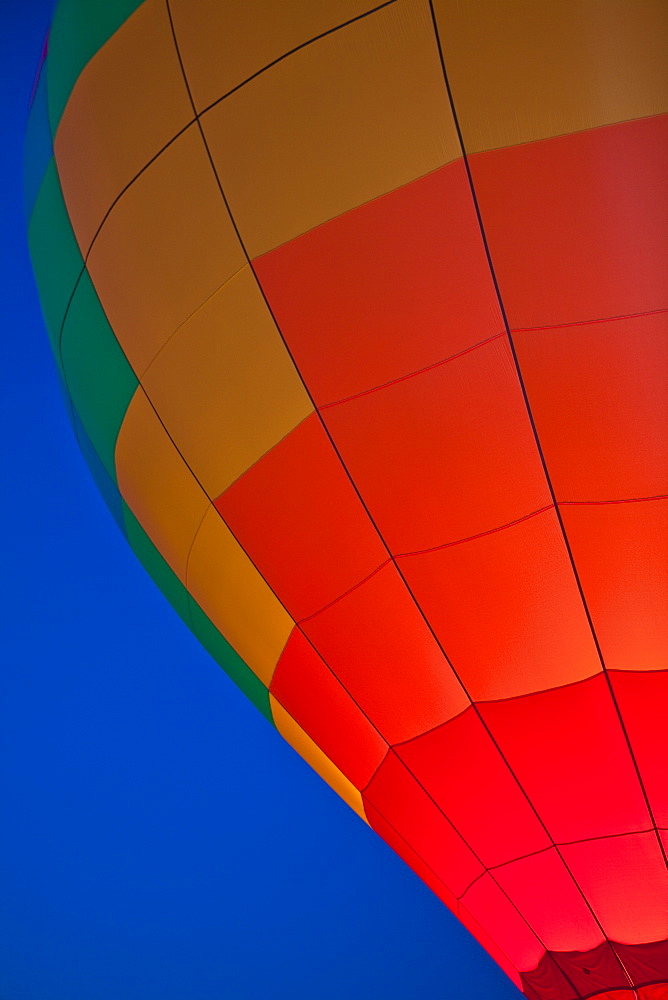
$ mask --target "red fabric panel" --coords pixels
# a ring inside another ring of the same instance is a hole
[[[596,990],[625,989],[629,984],[629,979],[608,940],[587,951],[563,952],[554,952],[553,958],[570,981],[586,997]]]
[[[402,858],[420,878],[451,911],[506,973],[519,989],[522,989],[522,982],[516,969],[497,945],[462,906],[457,899],[424,861],[368,801],[365,801],[365,812],[372,828],[379,834],[398,856]]]
[[[594,997],[590,997],[590,1000],[642,1000],[642,997],[630,990],[618,990],[606,991],[603,993],[597,993]]]
[[[575,1000],[579,1000],[580,994],[564,976],[552,957],[549,953],[545,953],[537,968],[522,974],[522,990],[527,1000]]]
[[[555,982],[555,963],[562,969],[564,974],[576,989],[577,995],[595,1000],[641,1000],[645,997],[649,1000],[667,1000],[668,974],[668,942],[664,941],[635,945],[611,944],[606,941],[593,949],[583,952],[547,952],[535,969],[522,974],[523,989],[526,996],[535,1000],[552,1000],[561,996],[559,984]],[[629,988],[629,981],[641,986],[636,995]]]
[[[462,894],[475,878],[483,873],[484,869],[461,837],[391,749],[363,794],[364,802],[370,804],[375,810],[411,847],[456,897]],[[375,825],[372,815],[367,812],[370,824]]]
[[[520,914],[499,887],[490,874],[486,874],[472,885],[462,898],[462,904],[490,935],[519,971],[524,972],[535,968],[545,953],[545,948]]]
[[[668,494],[668,312],[613,322],[515,334],[514,340],[534,419],[558,500],[607,500]]]
[[[607,997],[609,990],[628,987],[629,980],[609,943],[604,941],[592,949],[585,951],[547,953],[537,968],[523,975],[525,993],[528,997],[535,996],[537,1000],[547,1000],[557,995],[561,981],[555,982],[555,969],[559,969],[571,985],[571,995],[588,997],[602,989]]]
[[[394,566],[388,565],[364,583],[314,617],[304,622],[302,627],[335,674],[390,743],[401,742],[436,726],[460,713],[469,705],[469,701]]]
[[[380,835],[387,844],[415,873],[448,908],[454,915],[459,916],[459,902],[457,898],[424,860],[415,851],[405,838],[365,799],[364,804],[364,810],[370,825],[376,833]]]
[[[634,983],[656,983],[664,979],[668,987],[668,941],[664,940],[645,944],[633,945],[615,944],[615,948]]]
[[[360,502],[317,417],[314,413],[292,431],[216,500],[216,506],[249,555],[292,616],[298,619],[315,612],[353,586],[387,560],[387,553]]]
[[[644,987],[638,991],[637,1000],[668,1000],[668,980],[667,982]]]
[[[500,338],[437,368],[324,411],[323,416],[349,470],[393,553],[411,552],[468,537],[496,528],[550,504],[550,498],[520,388],[512,363],[506,338]]]
[[[610,675],[612,685],[656,823],[668,829],[668,671],[652,673],[631,673],[612,671]]]
[[[464,906],[460,903],[457,910],[458,919],[475,938],[518,988],[522,990],[522,980],[516,968],[485,931]]]
[[[522,983],[522,990],[527,1000],[579,1000],[580,994],[564,976],[552,957],[549,953],[546,953],[536,969],[523,973],[521,977]]]
[[[662,670],[668,662],[668,501],[654,501],[600,505],[562,506],[561,511],[565,527],[607,668],[619,670]]]
[[[503,323],[487,264],[464,166],[460,160],[330,221],[253,262],[256,272],[302,375],[319,405],[343,399],[438,362],[503,331]]]
[[[564,846],[562,850],[566,862],[589,901],[609,938],[624,944],[637,944],[665,939],[668,934],[668,872],[654,832],[607,838]]]
[[[506,698],[579,680],[601,670],[599,661],[554,511],[547,511],[507,529],[434,552],[399,560],[400,566],[473,700]]]
[[[473,708],[469,708],[461,715],[433,731],[394,749],[451,820],[486,866],[498,865],[515,858],[549,847],[551,842]]]
[[[471,155],[470,165],[494,265],[511,327],[516,328],[549,325],[631,314],[666,307],[666,275],[668,271],[668,187],[664,181],[668,171],[668,116],[656,116]]]
[[[365,801],[365,812],[372,828],[379,834],[398,856],[402,858],[420,878],[453,913],[516,985],[518,989],[522,989],[522,982],[516,969],[497,945],[462,906],[457,899],[422,859],[368,801]]]
[[[551,849],[494,869],[493,876],[550,951],[588,951],[603,943],[604,935],[592,915],[582,895],[556,850]]]
[[[481,705],[480,710],[511,767],[557,843],[650,828],[651,824],[640,786],[605,677],[599,675],[581,683],[509,701]]]
[[[303,636],[298,630],[293,630],[276,668],[270,688],[271,692],[286,710],[352,783],[360,790],[365,787],[387,752],[387,745]]]

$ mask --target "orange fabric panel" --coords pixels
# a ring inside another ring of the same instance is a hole
[[[363,795],[365,803],[369,803],[394,829],[456,896],[464,892],[475,878],[483,874],[484,869],[457,832],[391,749]],[[374,815],[368,812],[369,823],[374,826]]]
[[[411,181],[462,155],[445,89],[427,0],[405,0],[388,6],[296,52],[202,115],[202,124],[234,216],[251,257],[258,256],[344,212]]]
[[[668,726],[666,722],[666,708],[668,704],[668,669],[661,672],[651,673],[611,671],[609,675],[651,808],[656,824],[668,830]]]
[[[277,666],[271,684],[271,694],[355,787],[361,791],[367,785],[388,750],[387,744],[299,630],[293,630]]]
[[[532,0],[517,0],[503,5],[496,0],[481,0],[464,4],[455,0],[435,0],[435,8],[447,69],[466,149],[471,152],[519,143],[668,111],[668,87],[665,69],[665,41],[668,36],[668,9],[662,0],[565,0],[540,4]]]
[[[514,773],[555,841],[559,843],[649,829],[651,824],[634,765],[605,678],[602,674],[581,683],[512,700],[480,705],[481,714]]]
[[[82,253],[86,254],[97,229],[114,200],[155,155],[194,117],[175,49],[166,7],[162,0],[145,0],[90,60],[77,80],[59,125],[54,144],[58,171],[70,219]]]
[[[545,953],[545,949],[536,935],[490,874],[485,874],[482,878],[478,879],[462,898],[462,904],[488,933],[519,971],[529,971],[535,968]]]
[[[293,621],[234,537],[212,504],[203,518],[190,552],[187,569],[187,587],[198,604],[250,668],[268,686],[276,665],[293,627]]]
[[[664,183],[668,168],[668,116],[662,115],[471,156],[470,165],[494,265],[511,327],[516,328],[561,324],[632,314],[666,307],[666,274],[668,270],[668,186]]]
[[[459,544],[399,560],[400,567],[473,701],[509,698],[577,681],[599,672],[601,667],[554,510],[549,510],[511,526]]]
[[[663,313],[604,323],[515,334],[514,340],[535,423],[558,500],[604,500],[636,498],[668,493],[668,310]]]
[[[120,429],[116,445],[115,458],[119,490],[138,521],[182,583],[186,584],[188,556],[192,543],[209,504],[209,500],[176,449],[143,391],[139,386],[132,398]]]
[[[605,661],[608,669],[631,670],[664,670],[668,660],[668,499],[647,502],[562,506],[561,511],[566,531]]]
[[[142,377],[142,383],[161,413],[170,433],[211,497],[216,497],[314,409],[269,313],[249,265],[231,278],[181,326],[160,351]]]
[[[513,369],[506,338],[496,340],[434,369],[326,410],[323,415],[346,464],[391,550],[395,553],[413,552],[467,538],[499,527],[549,505],[551,500],[518,381]]]
[[[354,586],[388,560],[388,553],[380,540],[323,429],[318,417],[314,414],[301,423],[216,500],[216,505],[249,554],[296,620],[311,615]]]
[[[395,748],[398,755],[446,814],[488,868],[552,846],[549,838],[473,708],[469,708],[458,717],[426,734]]]
[[[665,862],[658,845],[654,832],[615,837],[564,846],[562,850],[566,862],[589,901],[609,938],[622,944],[638,944],[666,939],[668,935],[668,910],[666,906],[668,895],[668,875]]]
[[[286,711],[270,693],[270,702],[273,719],[277,729],[286,740],[297,752],[344,801],[367,823],[361,794]]]
[[[332,403],[441,362],[502,331],[504,325],[489,270],[464,164],[461,158],[420,179],[342,215],[256,260],[254,265],[271,306],[303,376],[318,405]]]
[[[317,615],[305,621],[302,627],[322,656],[389,743],[401,742],[426,731],[457,715],[469,705],[469,700],[447,662],[394,566],[387,565],[368,580]]]
[[[556,850],[551,849],[494,869],[494,878],[532,927],[549,951],[585,951],[597,947],[604,939],[604,935],[589,909],[585,900]]]
[[[245,264],[246,260],[221,196],[197,127],[191,127],[164,152],[136,181],[111,212],[93,246],[88,261],[88,269],[110,323],[135,372],[140,376],[170,336],[227,280]]]
[[[331,0],[314,4],[291,0],[281,0],[280,5],[273,0],[227,0],[223,3],[206,0],[170,0],[170,7],[182,59],[195,104],[199,112],[258,72],[293,49],[378,5],[366,0]]]

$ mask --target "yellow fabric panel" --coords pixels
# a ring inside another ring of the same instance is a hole
[[[497,0],[435,0],[438,25],[454,101],[468,153],[531,141],[621,121],[668,111],[668,68],[665,61],[668,36],[668,3],[664,0],[513,0],[504,3]]]
[[[215,498],[314,409],[282,341],[250,267],[246,266],[218,291],[171,337],[141,379],[176,443],[210,496]]]
[[[278,0],[172,0],[170,4],[176,34],[185,70],[197,109],[202,110],[248,78],[298,46],[379,5],[380,0]],[[225,58],[221,58],[221,49],[224,44]]]
[[[275,725],[283,737],[320,776],[363,820],[367,822],[361,793],[342,773],[270,693],[270,704]]]
[[[96,231],[105,214],[122,190],[162,147],[194,117],[177,56],[164,2],[160,0],[146,0],[86,65],[75,86],[60,123],[55,141],[56,162],[68,211],[82,254],[86,254]]]
[[[197,127],[193,125],[169,147],[133,184],[114,207],[93,246],[88,261],[88,269],[108,318],[135,372],[140,376],[170,336],[209,297],[247,262],[226,209]]]
[[[202,522],[190,554],[186,586],[195,600],[253,672],[268,686],[281,653],[294,626],[293,622],[227,527],[215,508],[210,506]]]
[[[201,119],[230,207],[251,258],[271,249],[333,217],[400,186],[460,156],[460,150],[443,82],[437,47],[427,0],[402,0],[302,48],[215,106]]]
[[[181,581],[185,584],[188,556],[194,538],[209,505],[209,500],[182,459],[155,413],[144,392],[139,387],[132,398],[118,436],[115,455],[119,489],[131,510],[162,555]]]

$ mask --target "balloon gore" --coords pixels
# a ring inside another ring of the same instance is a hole
[[[668,725],[668,328],[667,73],[668,6],[660,0],[459,3],[454,0],[303,0],[62,0],[34,92],[26,142],[26,196],[31,251],[50,338],[77,437],[102,493],[133,549],[198,638],[276,728],[444,901],[531,1000],[661,1000],[668,996]]]

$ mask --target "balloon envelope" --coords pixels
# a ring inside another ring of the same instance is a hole
[[[666,5],[657,1],[531,3],[323,0],[316,4],[270,0],[63,0],[56,13],[28,124],[25,185],[31,250],[49,332],[76,435],[108,505],[138,556],[203,644],[279,731],[450,907],[531,1000],[661,1000],[668,988],[666,556],[668,533],[667,150]]]

